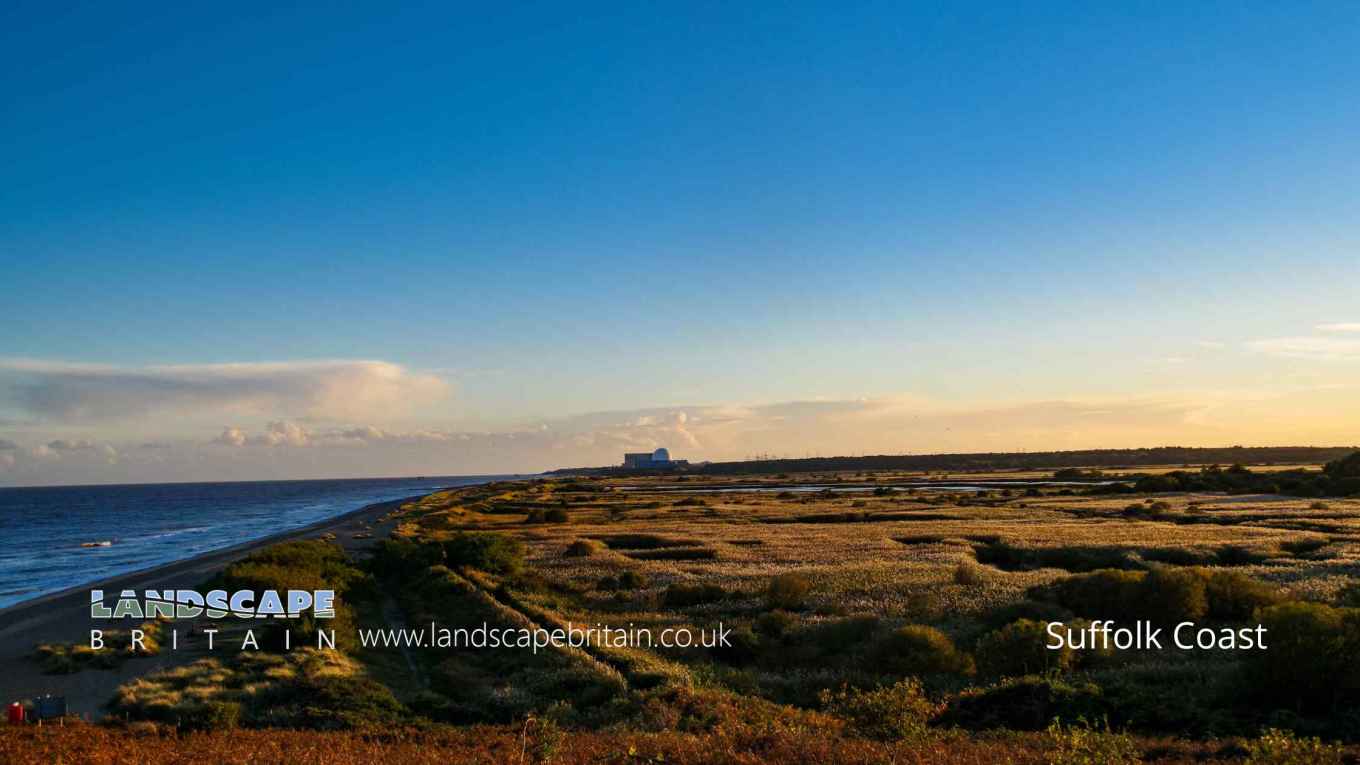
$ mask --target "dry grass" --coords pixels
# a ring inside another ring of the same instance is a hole
[[[1220,565],[1279,585],[1292,597],[1329,600],[1360,575],[1360,500],[1330,500],[1324,508],[1307,499],[1209,494],[1138,496],[1091,496],[992,489],[984,496],[939,490],[872,491],[894,481],[921,476],[828,474],[780,478],[765,476],[678,481],[665,477],[511,483],[434,495],[407,509],[403,533],[412,538],[441,539],[460,529],[493,530],[515,535],[525,543],[528,567],[548,588],[517,591],[522,607],[535,609],[537,621],[626,624],[658,630],[674,626],[749,625],[771,607],[766,594],[773,578],[794,572],[810,584],[792,629],[815,630],[856,614],[874,614],[883,633],[907,624],[927,623],[970,645],[982,635],[982,623],[1025,599],[1034,588],[1098,567],[1147,568],[1160,565]],[[614,666],[662,665],[673,682],[706,683],[779,696],[778,688],[865,681],[852,662],[812,660],[800,665],[797,651],[781,657],[786,664],[712,675],[712,657],[703,651],[653,648]],[[524,519],[537,510],[562,506],[565,500],[572,523],[525,526]],[[676,587],[695,588],[721,586],[722,598],[667,598]],[[640,574],[646,586],[622,591],[608,584],[626,572]],[[602,542],[605,548],[574,556],[582,539]],[[862,491],[826,492],[824,486]]]
[[[837,764],[868,765],[881,763],[987,765],[1003,762],[1024,765],[1054,762],[1071,748],[1042,733],[996,735],[980,739],[957,735],[939,735],[906,741],[884,742],[838,736],[819,729],[733,727],[700,734],[677,732],[564,731],[532,721],[514,725],[427,729],[393,729],[381,732],[249,731],[183,733],[149,724],[113,728],[82,725],[0,728],[0,761],[12,765],[45,765],[56,762],[95,765],[136,765],[152,762],[168,765],[249,765],[367,765],[376,761],[396,765],[444,765],[450,763],[553,763],[560,765],[643,763],[673,763],[679,765]],[[1232,740],[1201,743],[1130,737],[1131,751],[1150,763],[1241,762],[1242,753],[1257,742]],[[1353,748],[1343,754],[1355,757]]]
[[[510,534],[525,545],[525,569],[494,574],[469,568],[434,566],[390,593],[405,607],[407,622],[553,627],[598,624],[701,630],[722,621],[743,639],[737,649],[588,647],[538,655],[416,651],[435,703],[411,702],[409,717],[464,723],[533,719],[553,723],[333,736],[326,761],[435,761],[534,762],[530,729],[561,724],[549,759],[554,762],[636,762],[664,754],[665,762],[1045,762],[1052,742],[1042,736],[1011,734],[990,738],[934,732],[915,742],[876,743],[842,736],[840,721],[815,713],[819,692],[844,686],[868,688],[895,681],[891,636],[914,624],[958,648],[961,667],[992,630],[1027,614],[1009,609],[1038,607],[1036,591],[1082,571],[1109,566],[1137,569],[1182,565],[1223,567],[1274,583],[1296,598],[1331,600],[1360,576],[1360,500],[1329,500],[1324,508],[1308,500],[1206,494],[1141,497],[988,491],[986,496],[939,490],[872,491],[903,476],[825,475],[783,479],[768,477],[677,482],[672,478],[509,482],[437,493],[396,509],[398,539],[442,543],[467,530]],[[241,703],[305,681],[316,668],[290,656],[230,667],[208,662],[127,685],[119,703],[158,721],[210,703]],[[1225,675],[1225,660],[1216,658],[1184,670],[1191,658],[1133,655],[1078,671],[1186,680],[1192,690]],[[251,732],[236,740],[188,737],[177,739],[207,761],[246,761],[266,740]],[[1215,746],[1138,739],[1149,760],[1213,759]],[[279,733],[265,761],[311,761],[307,734]],[[937,703],[960,695],[981,678],[957,673],[927,684]],[[56,744],[24,738],[23,763]],[[822,484],[866,489],[845,494],[820,491]],[[551,512],[565,513],[569,523],[539,522]],[[339,673],[363,671],[343,656]],[[158,760],[169,747],[151,748],[145,759]],[[704,485],[733,491],[698,493]]]
[[[158,655],[160,651],[159,641],[162,630],[162,622],[149,620],[138,627],[142,633],[140,645],[134,645],[131,630],[109,629],[103,631],[103,648],[93,649],[89,643],[61,643],[41,644],[36,647],[33,657],[47,674],[69,674],[88,669],[111,669],[132,658]]]
[[[116,712],[140,718],[167,720],[184,711],[181,705],[185,702],[202,703],[215,701],[242,702],[264,693],[280,683],[288,683],[300,678],[347,677],[357,674],[362,670],[350,659],[338,651],[303,649],[286,654],[242,652],[229,661],[211,658],[143,677],[121,686],[111,705]]]

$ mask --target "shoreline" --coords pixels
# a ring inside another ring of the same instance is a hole
[[[257,546],[276,543],[315,533],[323,533],[332,527],[342,525],[359,517],[405,503],[445,489],[441,488],[432,492],[366,505],[360,508],[297,528],[255,538],[226,547],[116,575],[106,579],[96,579],[0,608],[0,622],[15,618],[16,613],[21,619],[23,611],[70,597],[97,587],[107,590],[128,589],[145,589],[134,584],[139,580],[173,574],[179,569],[193,569],[219,562],[224,567]],[[9,625],[0,630],[2,637]]]
[[[444,487],[433,491],[375,503],[298,528],[244,541],[229,547],[68,588],[0,609],[0,704],[48,694],[67,698],[69,712],[94,720],[103,715],[102,705],[112,697],[118,686],[141,675],[176,666],[194,658],[187,652],[164,651],[155,656],[135,659],[109,670],[92,669],[65,675],[44,674],[31,657],[37,644],[81,641],[95,623],[90,619],[88,593],[92,588],[116,591],[195,587],[231,563],[269,545],[297,539],[314,538],[328,532],[336,533],[335,542],[351,553],[360,551],[387,537],[397,522],[395,518],[379,524],[378,518],[403,504],[453,487]],[[355,540],[354,533],[369,532],[371,536]]]

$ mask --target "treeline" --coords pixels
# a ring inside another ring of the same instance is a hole
[[[1234,464],[1319,464],[1342,458],[1360,447],[1250,447],[1202,448],[1167,446],[1136,449],[1110,449],[1042,452],[909,455],[888,455],[740,461],[710,463],[691,469],[693,473],[716,475],[866,470],[953,471],[1013,470],[1043,470],[1077,466],[1108,468],[1177,465]]]
[[[1290,470],[1284,471],[1253,472],[1239,463],[1225,469],[1217,465],[1207,466],[1196,471],[1180,470],[1162,474],[1137,476],[1132,483],[1113,483],[1092,487],[1088,493],[1146,493],[1200,491],[1219,491],[1231,494],[1282,494],[1300,497],[1328,497],[1360,495],[1360,450],[1326,463],[1321,471]]]

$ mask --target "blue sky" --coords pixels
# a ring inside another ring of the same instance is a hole
[[[1355,322],[1360,214],[1360,16],[1352,3],[1252,4],[816,4],[526,5],[507,10],[457,4],[296,5],[243,11],[199,3],[165,9],[14,3],[0,16],[4,173],[0,191],[0,290],[11,330],[0,336],[13,396],[0,402],[0,439],[30,450],[56,436],[110,443],[164,433],[197,439],[183,415],[159,405],[78,417],[33,405],[59,364],[98,365],[111,383],[170,367],[373,359],[446,382],[447,394],[406,411],[324,416],[298,400],[194,411],[224,427],[298,419],[500,433],[594,413],[906,398],[969,411],[1034,402],[1281,394],[1356,383],[1355,334],[1315,328]],[[1281,438],[1289,432],[1229,431],[1185,438]],[[931,438],[884,438],[882,448],[930,449]],[[697,438],[696,452],[737,449]],[[1327,436],[1301,426],[1298,443]],[[525,455],[506,463],[548,467]]]

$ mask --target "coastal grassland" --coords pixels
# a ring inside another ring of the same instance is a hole
[[[135,628],[139,633],[138,640],[134,641],[133,629],[108,629],[102,631],[103,648],[95,649],[88,643],[48,643],[38,644],[32,657],[42,668],[43,672],[50,674],[69,674],[89,669],[112,669],[132,658],[154,656],[160,652],[164,623],[152,620],[141,624]]]
[[[356,649],[356,627],[364,616],[371,618],[381,597],[371,576],[338,545],[330,541],[313,539],[289,541],[269,546],[227,566],[222,572],[203,585],[203,589],[273,591],[333,589],[337,602],[334,619],[319,620],[310,615],[281,622],[272,621],[257,629],[266,645],[278,646],[283,643],[282,633],[285,628],[291,632],[291,642],[300,645],[317,645],[317,631],[322,630],[334,634],[337,647],[348,652]],[[213,626],[228,632],[239,632],[243,626],[237,619],[218,620]]]
[[[338,594],[334,619],[317,619],[311,615],[287,620],[197,619],[182,640],[203,642],[204,630],[216,630],[215,641],[221,647],[199,661],[149,674],[120,686],[107,708],[119,720],[158,722],[184,729],[210,729],[242,726],[327,728],[370,727],[406,719],[406,712],[387,686],[371,678],[367,665],[357,660],[357,627],[380,620],[380,595],[371,576],[339,546],[327,540],[296,540],[268,546],[226,567],[199,589],[251,590],[332,589]],[[336,650],[318,650],[318,633],[333,634]]]
[[[539,625],[623,624],[652,629],[731,627],[733,645],[721,648],[589,648],[585,652],[623,680],[614,701],[583,712],[565,694],[521,695],[519,712],[548,712],[567,725],[623,721],[646,694],[693,687],[809,710],[827,710],[827,692],[868,693],[914,677],[937,710],[929,725],[1043,730],[1054,717],[1102,719],[1149,734],[1245,735],[1282,719],[1301,732],[1349,738],[1357,732],[1334,714],[1352,695],[1347,658],[1321,662],[1309,677],[1336,686],[1323,704],[1286,689],[1278,694],[1251,687],[1273,673],[1271,654],[1176,650],[1049,652],[1042,647],[1048,620],[1082,625],[1093,619],[1193,620],[1217,628],[1262,621],[1309,644],[1326,645],[1360,599],[1360,501],[1211,492],[1110,492],[1091,485],[990,485],[980,492],[918,486],[921,476],[858,474],[706,478],[670,476],[538,480],[435,495],[407,508],[397,535],[409,547],[395,556],[449,567],[497,603]],[[524,561],[511,570],[485,571],[474,561],[452,563],[446,548],[473,534],[514,539]],[[875,704],[841,700],[840,708],[876,708]]]
[[[858,473],[793,476],[558,478],[503,482],[435,493],[395,508],[384,519],[394,531],[358,560],[322,542],[264,550],[222,574],[233,586],[336,586],[351,626],[495,626],[545,630],[603,624],[643,631],[730,629],[727,645],[653,645],[478,649],[344,648],[318,673],[318,658],[268,645],[263,653],[216,659],[126,685],[114,705],[123,717],[174,728],[343,726],[371,731],[407,725],[419,730],[386,734],[395,749],[419,738],[457,749],[466,730],[487,730],[488,741],[519,742],[511,758],[573,762],[587,751],[604,761],[800,761],[1108,761],[1236,758],[1264,747],[1311,748],[1310,738],[1360,740],[1360,664],[1360,500],[1201,491],[1141,493],[1100,483],[993,483],[968,492],[964,475],[922,486],[921,475]],[[1280,646],[1266,652],[1151,650],[1046,650],[1046,625],[1056,620],[1078,629],[1099,618],[1168,626],[1185,619],[1215,629],[1265,624]]]
[[[334,729],[396,723],[405,717],[403,709],[387,688],[366,677],[362,666],[342,652],[307,648],[280,654],[268,652],[240,652],[226,659],[204,659],[192,664],[143,677],[121,686],[109,708],[120,719],[160,722],[182,729],[216,729],[243,726]]]

